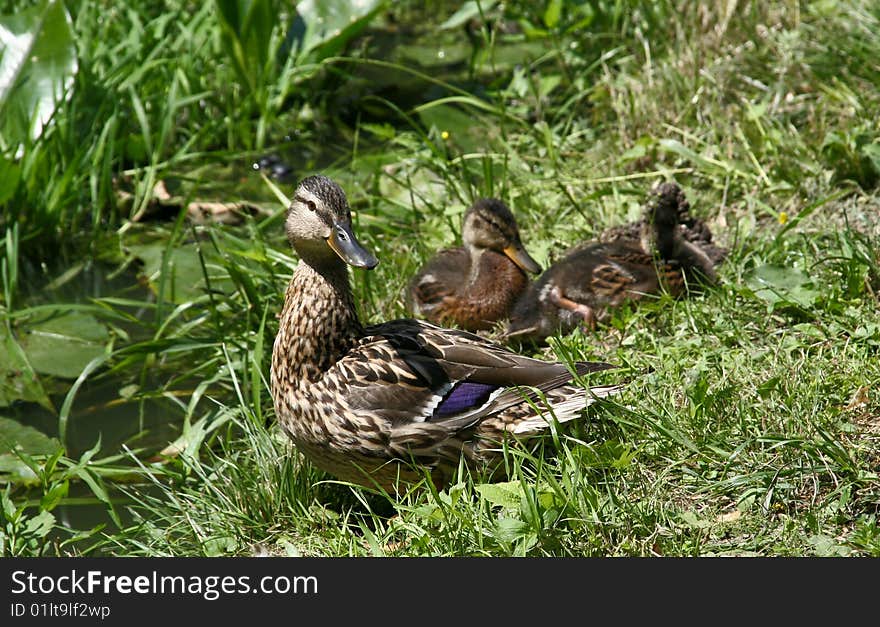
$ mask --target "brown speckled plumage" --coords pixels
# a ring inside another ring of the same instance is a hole
[[[705,252],[713,265],[717,267],[727,258],[728,250],[717,245],[713,240],[713,234],[704,220],[694,217],[690,212],[690,204],[680,186],[672,182],[666,182],[658,185],[651,193],[651,200],[655,203],[675,203],[674,215],[678,216],[676,228],[682,240],[693,244]],[[650,233],[649,216],[645,215],[641,220],[622,225],[608,228],[599,235],[598,241],[602,243],[614,243],[642,249],[646,253],[653,254],[658,251],[653,250],[650,238],[646,236]]]
[[[494,323],[507,317],[516,300],[528,285],[527,271],[537,273],[541,270],[522,245],[518,228],[512,212],[502,201],[492,198],[483,198],[475,202],[464,215],[462,234],[464,246],[440,251],[419,270],[407,286],[406,295],[407,310],[412,314],[441,325],[454,325],[469,331],[490,329]]]
[[[606,232],[604,240],[587,242],[574,247],[544,272],[521,297],[513,308],[504,337],[521,341],[541,342],[554,333],[567,333],[582,324],[590,328],[609,315],[609,310],[627,301],[637,301],[665,291],[676,298],[704,283],[714,283],[717,279],[715,259],[723,259],[725,252],[711,243],[711,234],[705,226],[695,225],[693,231],[681,222],[689,217],[687,202],[681,189],[675,183],[665,183],[652,190],[644,219],[636,224]]]
[[[271,384],[277,419],[299,450],[320,468],[343,480],[395,491],[398,479],[408,483],[423,478],[425,470],[437,486],[445,485],[463,457],[470,464],[490,464],[499,457],[499,441],[508,436],[528,437],[544,431],[552,414],[561,422],[578,418],[587,404],[617,391],[620,386],[598,386],[588,389],[575,383],[567,365],[524,357],[468,332],[441,328],[424,321],[403,319],[363,328],[356,315],[345,263],[371,268],[377,261],[357,243],[351,231],[347,205],[337,185],[325,177],[308,177],[301,182],[287,215],[287,234],[301,260],[288,286],[272,357]],[[465,406],[455,394],[473,388],[486,391],[487,396]],[[580,375],[611,367],[602,363],[579,362],[571,366]],[[530,403],[544,409],[544,417]]]

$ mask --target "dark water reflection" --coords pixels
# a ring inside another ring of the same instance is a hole
[[[176,437],[184,413],[182,407],[171,399],[162,396],[142,400],[137,398],[125,399],[120,392],[132,381],[133,373],[122,373],[115,377],[106,375],[99,369],[92,373],[76,394],[67,423],[65,443],[68,457],[76,458],[101,440],[101,454],[115,454],[125,443],[131,448],[160,448]],[[124,308],[126,312],[140,322],[113,320],[112,324],[129,335],[128,343],[148,339],[151,335],[153,294],[139,278],[136,266],[121,267],[92,260],[80,261],[68,266],[64,255],[60,255],[50,263],[23,267],[19,309],[43,305],[58,305],[61,310],[67,305],[92,303],[103,298],[125,299],[144,305]],[[2,413],[51,437],[59,437],[59,420],[57,414],[35,403],[16,402]],[[60,409],[73,381],[40,376],[56,409]],[[146,381],[139,386],[145,390],[159,389],[158,382]],[[117,340],[116,348],[122,347],[122,340]]]

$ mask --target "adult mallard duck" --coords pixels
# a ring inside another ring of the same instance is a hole
[[[465,212],[462,229],[463,247],[442,250],[426,263],[411,280],[405,293],[408,312],[438,324],[453,324],[468,331],[487,330],[497,321],[507,318],[511,308],[528,284],[527,273],[539,274],[541,268],[524,248],[514,216],[506,204],[496,198],[481,198]]]
[[[344,191],[327,176],[310,176],[301,181],[286,214],[286,236],[300,260],[287,289],[272,356],[271,381],[275,411],[280,423],[300,451],[318,467],[343,480],[393,491],[398,481],[413,482],[428,474],[437,486],[445,485],[463,457],[470,464],[490,464],[500,458],[500,442],[507,437],[529,438],[545,431],[552,416],[561,423],[580,417],[586,406],[621,389],[619,385],[584,387],[574,377],[612,367],[604,363],[576,362],[570,366],[525,357],[469,332],[439,327],[425,321],[401,319],[363,328],[356,312],[346,264],[367,269],[377,266],[378,259],[359,244],[352,229],[350,209]]]
[[[609,310],[627,301],[636,301],[665,291],[676,297],[703,283],[714,283],[717,279],[714,261],[701,246],[687,239],[681,225],[684,197],[676,184],[663,184],[652,190],[645,217],[639,225],[639,238],[634,237],[623,231],[611,241],[584,243],[572,249],[558,261],[550,266],[523,295],[513,309],[503,337],[521,341],[541,342],[554,333],[568,333],[581,324],[592,330],[600,318],[606,316]]]

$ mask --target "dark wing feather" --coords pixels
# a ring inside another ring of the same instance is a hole
[[[487,415],[496,413],[524,401],[520,386],[545,392],[570,382],[574,376],[564,364],[550,363],[516,354],[499,345],[469,333],[439,328],[429,323],[413,320],[397,320],[365,329],[365,336],[356,348],[339,362],[339,367],[349,367],[352,361],[358,364],[349,368],[362,374],[356,378],[347,377],[348,388],[339,390],[353,410],[374,412],[388,420],[397,428],[409,423],[435,423],[453,431],[469,427]],[[464,408],[459,413],[437,414],[436,409],[461,381],[510,388],[501,392],[485,407]],[[602,363],[578,362],[573,370],[579,374],[613,367]]]

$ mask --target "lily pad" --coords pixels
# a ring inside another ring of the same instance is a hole
[[[759,298],[766,301],[771,308],[782,306],[795,306],[809,310],[822,297],[820,292],[814,289],[812,279],[801,271],[793,268],[771,264],[767,264],[754,269],[746,278],[746,283]]]
[[[167,262],[163,262],[167,247],[165,243],[157,244],[135,245],[128,247],[134,256],[140,259],[144,264],[143,271],[155,293],[164,288],[164,298],[178,304],[194,300],[205,293],[204,275],[198,249],[193,245],[184,245],[168,251]],[[163,283],[162,276],[163,267],[167,273]],[[218,287],[212,281],[212,287]]]
[[[59,441],[46,435],[40,431],[32,427],[24,425],[12,419],[0,416],[0,475],[10,475],[14,477],[29,479],[33,478],[33,471],[15,454],[16,450],[31,456],[38,455],[52,455],[59,451],[62,447]]]
[[[454,145],[463,153],[473,152],[486,148],[486,125],[482,123],[480,118],[472,113],[467,113],[456,107],[449,105],[433,105],[429,107],[423,107],[419,109],[419,116],[425,127],[429,129],[433,127],[440,131],[450,144]]]
[[[54,412],[54,408],[38,377],[20,346],[12,336],[7,333],[5,326],[0,325],[0,383],[0,407],[8,407],[14,401],[36,402]]]
[[[33,369],[37,372],[64,378],[76,378],[93,359],[103,354],[110,337],[106,327],[91,315],[75,311],[61,314],[29,327],[25,333],[21,334],[21,344]]]

